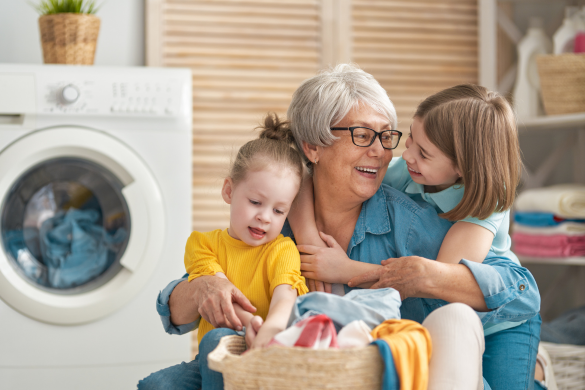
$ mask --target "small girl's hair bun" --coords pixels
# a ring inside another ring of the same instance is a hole
[[[283,121],[279,118],[277,114],[273,112],[269,112],[264,119],[264,123],[256,128],[261,130],[259,137],[261,139],[270,139],[279,141],[283,141],[291,144],[295,142],[295,140],[289,125],[289,121]]]
[[[248,142],[241,147],[231,165],[229,176],[235,183],[239,183],[246,176],[249,171],[258,171],[269,166],[277,166],[281,168],[291,168],[302,182],[303,172],[303,161],[301,155],[297,150],[293,134],[289,127],[289,123],[281,120],[275,113],[268,113],[263,124],[257,127],[260,131],[259,137]]]

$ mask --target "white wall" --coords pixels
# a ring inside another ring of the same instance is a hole
[[[144,65],[144,0],[97,0],[97,4],[103,4],[96,15],[101,19],[101,26],[96,50],[95,65],[124,66],[137,66]],[[30,63],[39,64],[43,63],[38,22],[38,15],[35,9],[30,5],[28,0],[0,0],[0,63]],[[30,0],[30,3],[38,3],[40,0]]]

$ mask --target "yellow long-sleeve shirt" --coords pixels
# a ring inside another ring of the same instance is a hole
[[[288,284],[295,288],[299,296],[308,292],[304,278],[300,273],[300,256],[293,241],[289,238],[280,235],[274,240],[263,245],[254,247],[232,237],[228,234],[227,230],[217,230],[205,233],[193,232],[187,241],[184,259],[186,270],[189,274],[189,281],[204,275],[214,275],[218,272],[224,273],[230,282],[234,284],[250,301],[257,309],[255,314],[261,316],[265,320],[268,312],[273,292],[275,287],[282,284]],[[198,338],[198,343],[206,333],[214,327],[202,318],[199,325]]]

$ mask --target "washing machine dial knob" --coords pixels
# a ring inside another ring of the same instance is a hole
[[[64,87],[63,87],[61,91],[60,92],[60,100],[65,104],[72,104],[76,102],[79,98],[80,96],[80,92],[78,88],[76,86],[72,85],[68,85]]]

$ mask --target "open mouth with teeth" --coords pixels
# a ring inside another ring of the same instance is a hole
[[[409,166],[407,166],[409,173],[414,176],[422,176],[422,174],[420,172],[416,171]]]
[[[250,233],[253,238],[258,239],[263,239],[266,234],[267,233],[263,230],[258,228],[248,227]]]
[[[370,177],[372,178],[376,177],[378,170],[378,168],[371,168],[359,167],[354,168],[363,176]]]

